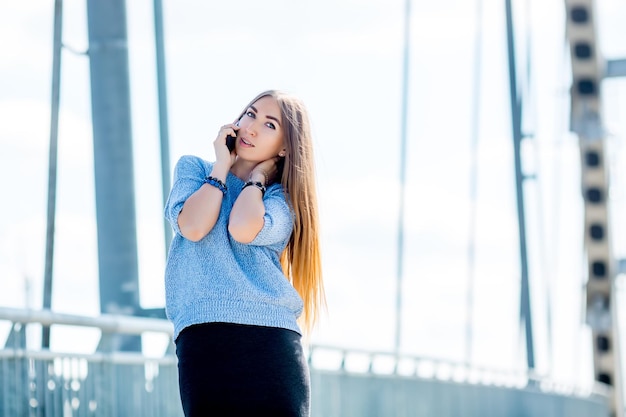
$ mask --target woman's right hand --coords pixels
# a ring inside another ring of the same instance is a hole
[[[229,170],[235,161],[236,157],[236,153],[234,149],[231,153],[226,143],[228,136],[237,136],[237,130],[240,128],[234,123],[222,126],[214,142],[214,147],[216,158],[216,163],[224,164],[228,166]]]

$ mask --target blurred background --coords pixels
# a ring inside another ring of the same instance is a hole
[[[585,321],[588,277],[580,137],[571,130],[572,66],[567,29],[567,1],[517,0],[510,2],[513,20],[515,84],[521,108],[519,124],[526,260],[520,257],[520,213],[515,154],[515,124],[511,104],[511,58],[507,34],[507,2],[500,0],[447,0],[406,2],[397,0],[287,0],[211,2],[182,0],[163,2],[162,14],[169,131],[169,163],[172,168],[180,155],[193,154],[213,160],[213,140],[221,125],[231,122],[254,95],[269,88],[283,89],[300,96],[311,111],[321,214],[323,262],[328,308],[311,338],[311,344],[429,357],[500,370],[528,370],[527,321],[531,321],[535,373],[559,381],[585,386],[594,382],[593,336]],[[0,307],[38,309],[43,308],[53,64],[54,2],[50,1],[0,2],[0,243]],[[63,5],[54,263],[51,311],[86,316],[100,315],[93,135],[87,2],[83,0],[64,0]],[[164,306],[163,272],[165,261],[158,88],[153,0],[126,1],[133,174],[136,215],[139,295],[141,308],[158,310]],[[601,101],[608,184],[609,231],[615,264],[626,257],[626,77],[602,80]],[[596,0],[595,4],[596,46],[603,60],[626,58],[626,1]],[[50,334],[50,350],[88,354],[97,348],[100,332],[58,325]],[[166,338],[144,336],[143,351],[148,355],[162,355],[170,341]],[[615,270],[615,299],[623,299],[623,274]],[[34,350],[42,343],[37,328],[27,342]],[[8,336],[11,324],[0,322],[0,341]],[[524,267],[527,273],[529,301],[523,301]],[[624,309],[612,304],[623,323]]]

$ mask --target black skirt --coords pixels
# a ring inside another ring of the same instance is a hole
[[[298,333],[286,329],[225,323],[208,323],[188,327],[181,332],[176,340],[176,353],[178,358],[179,384],[182,405],[186,417],[231,417],[240,416],[309,417],[310,389],[308,368]]]

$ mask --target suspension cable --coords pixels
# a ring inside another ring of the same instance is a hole
[[[467,265],[468,277],[467,281],[466,318],[466,348],[465,359],[468,364],[472,362],[473,336],[473,318],[474,302],[475,268],[476,236],[477,208],[478,164],[478,150],[480,126],[480,100],[482,64],[482,16],[483,0],[476,0],[475,23],[474,62],[472,104],[470,148],[470,191],[469,196],[470,206],[468,240]]]

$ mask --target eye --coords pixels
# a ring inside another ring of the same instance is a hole
[[[246,113],[245,112],[246,116],[253,118],[257,117],[256,116],[254,112],[250,110],[249,109]]]
[[[275,127],[274,123],[270,122],[267,122],[266,125],[267,126],[272,129],[276,129],[276,125]]]

